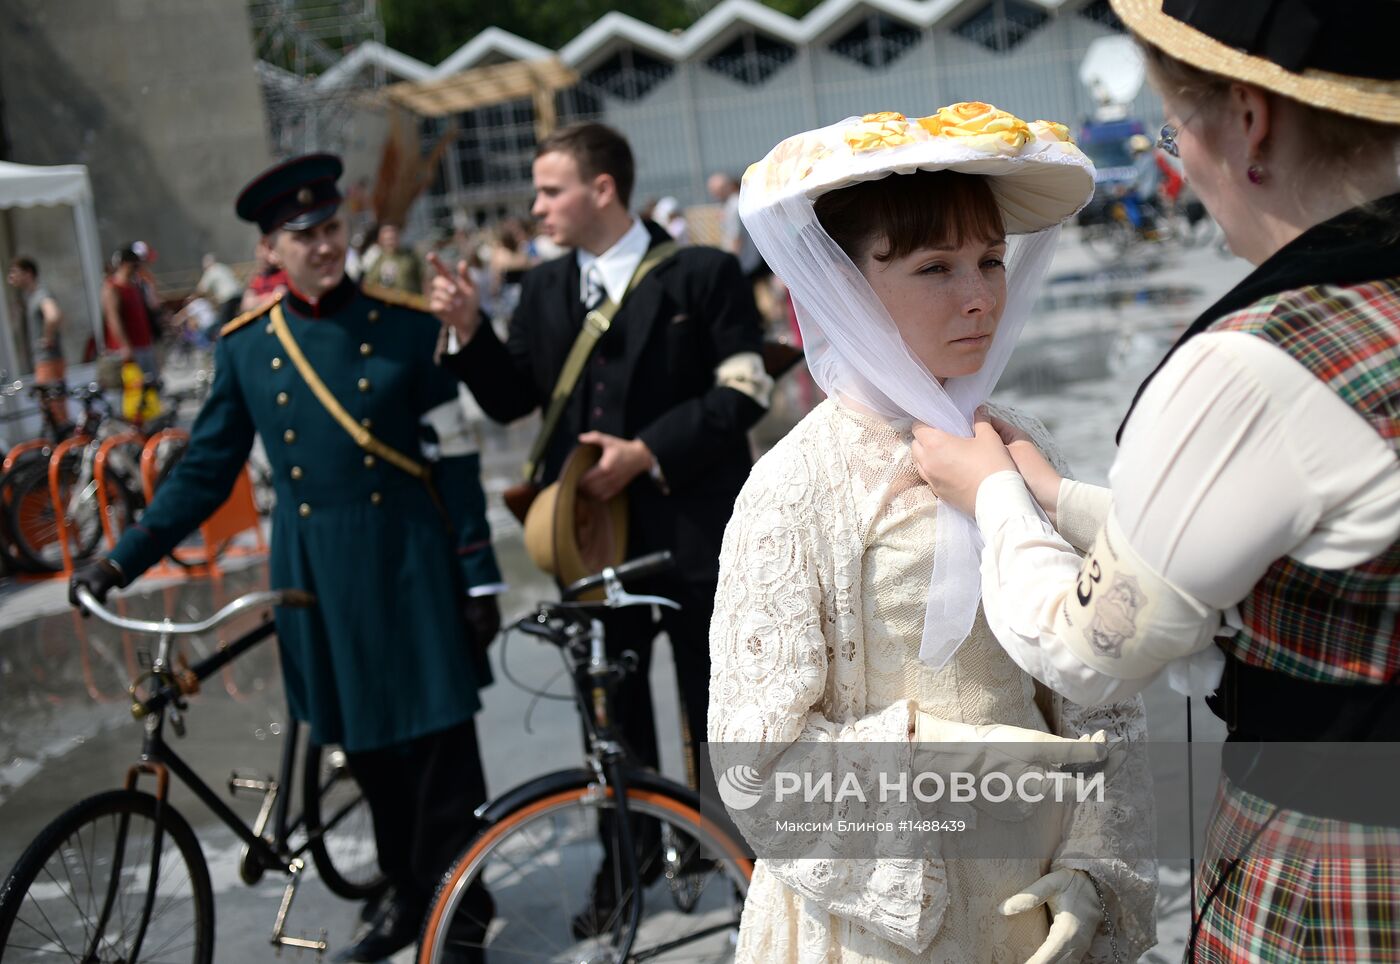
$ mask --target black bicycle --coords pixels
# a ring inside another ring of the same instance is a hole
[[[108,611],[84,588],[78,598],[89,612],[117,628],[160,637],[152,668],[131,684],[132,714],[145,725],[141,756],[128,772],[124,788],[90,796],[52,821],[26,849],[0,888],[0,963],[63,960],[133,964],[139,961],[209,964],[214,948],[214,907],[208,867],[191,826],[167,800],[171,775],[182,782],[245,843],[239,873],[251,885],[272,869],[288,876],[270,941],[274,946],[325,951],[327,940],[287,936],[286,922],[309,852],[328,887],[342,896],[365,899],[383,890],[367,805],[345,767],[344,755],[334,748],[308,747],[303,760],[304,812],[296,817],[289,815],[289,795],[297,745],[295,731],[288,735],[278,779],[255,779],[235,773],[228,783],[230,792],[250,791],[264,795],[255,826],[249,827],[164,740],[166,721],[182,737],[187,697],[197,692],[202,681],[275,632],[269,613],[259,625],[192,667],[172,658],[172,637],[205,633],[235,617],[270,606],[307,607],[315,598],[301,591],[255,592],[239,597],[210,618],[196,623],[126,619]],[[155,778],[155,794],[136,788],[143,774]]]
[[[662,552],[633,561],[570,585],[559,602],[545,602],[508,628],[532,635],[558,648],[569,673],[587,739],[586,768],[559,771],[528,782],[477,809],[485,827],[448,869],[424,924],[418,956],[419,963],[561,961],[612,964],[647,961],[732,961],[742,908],[753,869],[742,843],[702,814],[697,793],[636,764],[613,727],[612,702],[618,682],[637,665],[632,653],[617,661],[607,658],[600,612],[634,606],[678,606],[668,598],[629,595],[622,582],[655,574],[671,566],[670,554]],[[580,601],[581,595],[603,587],[603,601]]]

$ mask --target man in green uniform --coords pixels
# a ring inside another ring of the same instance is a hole
[[[373,812],[380,863],[395,889],[365,933],[340,959],[377,961],[413,941],[438,877],[475,829],[472,811],[486,796],[474,724],[486,639],[475,639],[469,624],[489,624],[494,600],[468,597],[458,550],[465,533],[481,531],[466,512],[485,510],[478,477],[464,478],[459,461],[432,472],[420,459],[420,419],[457,396],[457,382],[433,361],[441,324],[406,295],[362,290],[345,276],[346,226],[339,212],[341,161],[330,154],[300,157],[265,172],[246,187],[235,205],[240,218],[258,223],[288,275],[287,295],[226,325],[216,349],[216,377],[182,462],[108,558],[79,570],[72,579],[101,598],[113,587],[127,585],[170,550],[225,500],[257,434],[264,440],[278,495],[273,517],[271,586],[311,591],[318,607],[277,612],[284,683],[292,716],[310,724],[315,741],[342,745]],[[430,483],[433,474],[474,490],[440,499]]]

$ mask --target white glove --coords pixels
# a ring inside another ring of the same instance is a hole
[[[1052,922],[1046,940],[1025,964],[1075,964],[1085,958],[1103,915],[1098,896],[1087,873],[1076,869],[1062,869],[1053,872],[1032,883],[1026,890],[1005,900],[998,909],[1002,915],[1012,916],[1035,909],[1043,903],[1047,905],[1052,915]]]

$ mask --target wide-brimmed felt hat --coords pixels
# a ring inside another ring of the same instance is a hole
[[[578,489],[579,480],[601,459],[602,449],[596,445],[584,444],[575,448],[566,459],[558,480],[543,489],[530,505],[524,524],[524,540],[527,553],[538,567],[565,585],[625,561],[627,542],[627,506],[625,492],[604,503],[587,495]]]
[[[950,170],[986,176],[1000,208],[1007,232],[1014,234],[1034,232],[1059,224],[1079,211],[1094,194],[1093,163],[1075,146],[1065,125],[1043,120],[1028,122],[983,102],[964,102],[944,107],[927,116],[913,118],[891,111],[868,114],[788,137],[744,173],[742,208],[751,209],[780,203],[799,195],[808,199],[864,181],[919,171]]]
[[[1323,109],[1385,123],[1400,124],[1400,57],[1395,48],[1400,32],[1400,3],[1395,0],[1111,0],[1112,8],[1128,28],[1172,56],[1200,69],[1252,84]]]

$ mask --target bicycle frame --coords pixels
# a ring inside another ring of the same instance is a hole
[[[583,630],[583,619],[591,605],[562,603],[559,607],[545,606],[538,611],[534,627],[523,619],[515,625],[522,631],[558,643],[573,663],[571,676],[588,746],[587,762],[604,787],[610,788],[615,802],[614,826],[620,854],[630,855],[620,861],[625,873],[625,891],[632,894],[627,922],[618,922],[624,929],[617,955],[619,962],[628,959],[642,917],[644,896],[637,865],[627,804],[627,781],[628,751],[615,737],[611,711],[612,699],[617,685],[628,670],[626,659],[615,664],[607,658],[603,624],[598,618],[587,618],[587,631]],[[557,631],[549,625],[549,618],[559,618],[565,624]]]
[[[166,741],[164,729],[168,713],[178,736],[183,736],[183,694],[197,691],[198,682],[275,632],[275,624],[269,619],[192,668],[182,667],[176,672],[170,663],[171,634],[160,633],[157,654],[149,671],[131,685],[133,715],[145,721],[140,761],[129,769],[125,788],[134,790],[142,773],[154,775],[157,782],[152,874],[158,866],[162,835],[161,810],[165,806],[171,774],[184,785],[248,847],[248,857],[261,869],[278,870],[290,877],[276,919],[272,938],[274,945],[322,952],[327,948],[324,932],[320,940],[285,936],[285,924],[305,861],[302,856],[315,841],[334,828],[355,806],[352,801],[327,817],[318,830],[293,850],[288,848],[288,837],[306,822],[304,812],[289,820],[290,793],[299,725],[294,722],[288,732],[279,768],[279,780],[272,803],[273,833],[271,842],[260,833],[269,814],[266,802],[255,826],[248,826]],[[143,702],[136,699],[136,688],[147,678],[164,685]],[[104,926],[115,895],[115,882],[100,919]],[[118,851],[124,846],[125,825],[119,829]],[[138,934],[135,946],[139,950],[142,935]],[[153,899],[154,887],[147,898]]]

